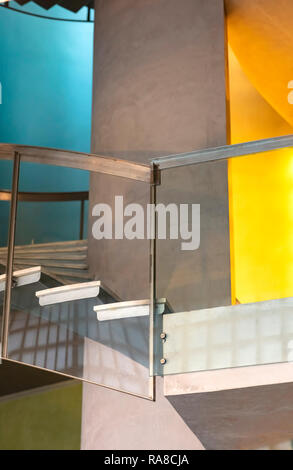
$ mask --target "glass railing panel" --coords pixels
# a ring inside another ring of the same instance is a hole
[[[191,372],[286,362],[291,362],[293,358],[293,320],[292,316],[293,298],[289,298],[255,303],[184,312],[171,315],[164,315],[163,326],[168,335],[163,349],[163,354],[166,359],[166,363],[164,367],[164,374],[171,374],[175,372]]]
[[[229,218],[227,167],[227,161],[194,165],[162,171],[161,184],[157,189],[157,248],[156,252],[157,270],[157,298],[166,297],[171,307],[175,312],[229,304],[231,296],[230,263]],[[184,219],[181,225],[180,218]]]
[[[124,236],[124,224],[130,217],[124,215],[125,206],[134,203],[144,204],[150,197],[148,183],[102,174],[91,175],[91,192],[86,199],[83,194],[89,192],[89,172],[70,168],[61,168],[49,165],[21,162],[14,260],[14,285],[12,293],[8,341],[8,359],[93,383],[148,397],[150,389],[149,364],[149,240],[130,240]],[[122,218],[122,237],[115,237],[115,215]],[[131,302],[145,300],[138,308],[143,310],[143,316],[134,314]],[[124,198],[122,208],[116,204],[116,196]],[[120,303],[124,301],[130,302],[126,306]],[[104,311],[104,304],[109,308]]]
[[[233,145],[228,152],[229,158],[212,161],[196,162],[182,166],[161,170],[162,183],[157,189],[157,203],[166,207],[170,203],[167,221],[167,237],[159,233],[159,216],[157,216],[156,271],[156,298],[166,297],[174,313],[155,316],[155,373],[160,375],[292,361],[292,346],[290,312],[293,294],[293,278],[292,271],[293,251],[292,246],[293,218],[292,214],[293,148],[285,148],[233,157]]]
[[[42,290],[47,287],[43,284],[37,283],[33,285],[14,289],[12,298],[10,330],[9,335],[9,358],[21,362],[50,370],[91,382],[142,395],[148,395],[148,319],[140,318],[105,321],[98,322],[94,307],[101,303],[98,298],[74,301],[40,307],[35,295],[37,289]]]

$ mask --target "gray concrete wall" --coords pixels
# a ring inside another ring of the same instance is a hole
[[[147,163],[152,157],[226,144],[225,36],[223,0],[110,0],[96,0],[92,143],[93,152]],[[207,165],[206,174],[189,167],[181,171],[179,180],[170,174],[165,189],[161,186],[159,196],[162,201],[169,200],[171,194],[180,203],[182,197],[188,202],[200,202],[208,195],[204,237],[201,243],[202,252],[190,261],[190,256],[182,258],[177,249],[158,253],[161,281],[159,295],[172,293],[172,286],[184,286],[172,300],[173,307],[180,309],[204,307],[230,303],[228,197],[227,166],[221,163],[217,165]],[[82,447],[86,449],[96,448],[107,449],[161,449],[200,448],[198,441],[160,392],[156,403],[84,384]],[[149,241],[96,241],[89,235],[89,261],[92,272],[126,300],[149,298]],[[124,195],[126,202],[149,203],[149,192],[144,184],[103,175],[91,175],[90,208],[99,202],[114,204],[114,195]],[[184,185],[184,193],[178,189],[178,181]],[[214,235],[214,216],[216,221],[216,239]],[[90,234],[93,219],[89,218]]]
[[[226,144],[225,48],[223,0],[100,0],[96,0],[93,105],[92,146],[93,152],[147,163],[151,157],[187,151]],[[126,300],[149,297],[149,243],[145,241],[97,241],[89,236],[89,254],[90,270]],[[149,203],[149,193],[146,185],[101,175],[92,175],[90,189],[90,207],[99,202],[113,203],[115,194],[124,196],[126,202]],[[202,242],[203,253],[209,252],[209,260],[216,260],[211,269],[220,268],[224,282],[214,283],[214,289],[209,287],[209,296],[214,298],[211,304],[226,303],[229,298],[229,275],[227,268],[229,257],[227,250],[228,227],[227,210],[222,217],[220,246],[219,240],[206,236],[208,246],[204,246]],[[211,186],[199,184],[203,174],[189,167],[179,179],[185,183],[184,191],[190,202],[205,198]],[[212,215],[219,211],[218,198],[223,199],[227,209],[227,170],[225,165],[218,164],[213,170],[209,164],[206,180],[211,177],[219,181],[222,193],[209,196],[213,201]],[[177,191],[180,203],[180,188],[175,184],[178,173],[168,177],[165,193],[160,189],[160,199],[170,199],[170,193]],[[162,279],[167,276],[164,285],[172,278],[173,284],[180,275],[162,251],[166,268],[160,275]],[[198,306],[207,306],[201,292],[206,291],[201,282],[184,293],[201,297]],[[208,275],[200,265],[197,277],[207,281]],[[201,186],[201,193],[193,194],[194,188]],[[191,268],[196,270],[198,255]],[[90,235],[93,220],[90,216]],[[180,310],[187,305],[177,305]],[[207,221],[208,227],[214,222]],[[224,293],[218,296],[219,289]],[[191,302],[193,309],[197,306]]]
[[[92,147],[93,151],[119,155],[134,160],[144,162],[152,155],[163,155],[223,144],[226,142],[225,101],[224,13],[222,0],[138,0],[96,0],[96,21],[95,34]]]
[[[292,402],[293,384],[280,384],[229,390],[225,390],[208,393],[190,393],[167,397],[170,402],[207,450],[246,450],[268,448],[276,449],[284,447],[292,451],[293,423],[293,411]]]

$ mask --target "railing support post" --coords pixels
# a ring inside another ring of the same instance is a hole
[[[11,295],[13,279],[13,267],[14,255],[15,235],[16,229],[17,207],[20,165],[20,154],[15,151],[14,158],[12,188],[9,229],[8,240],[8,252],[7,257],[6,278],[6,282],[4,298],[3,311],[2,337],[1,354],[2,358],[7,358],[8,352],[8,345],[9,323],[11,300]]]
[[[85,201],[83,200],[81,200],[81,204],[80,219],[80,240],[83,240],[84,232],[84,209]]]

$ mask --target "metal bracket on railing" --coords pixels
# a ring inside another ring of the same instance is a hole
[[[158,165],[152,165],[151,167],[152,175],[151,182],[152,184],[157,186],[161,185],[161,171]]]

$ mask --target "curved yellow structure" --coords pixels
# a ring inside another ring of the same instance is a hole
[[[259,155],[235,159],[229,162],[229,181],[231,212],[231,238],[234,263],[232,268],[235,298],[242,303],[293,296],[293,273],[292,269],[293,255],[292,231],[293,227],[293,149],[284,149]],[[236,143],[273,137],[293,133],[293,0],[226,0],[229,47],[230,106],[231,120],[231,143]]]
[[[249,79],[258,91],[266,100],[289,124],[293,125],[293,20],[293,0],[226,0],[226,5],[228,29],[228,40],[244,71]]]

